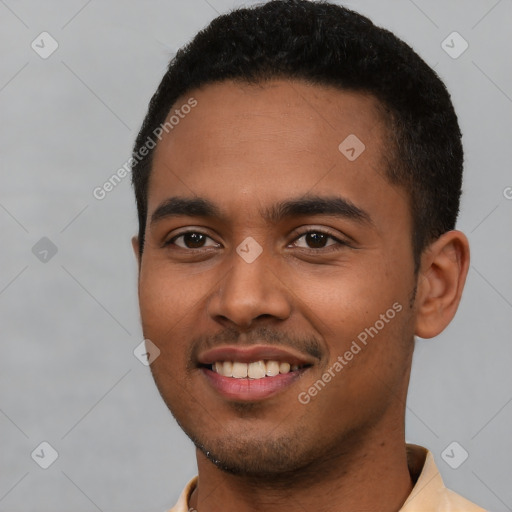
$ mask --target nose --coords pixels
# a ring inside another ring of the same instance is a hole
[[[208,313],[210,317],[219,322],[229,322],[236,325],[239,329],[246,329],[252,326],[254,321],[261,318],[284,320],[290,316],[292,306],[290,293],[287,287],[279,277],[279,270],[272,258],[264,252],[252,262],[247,261],[234,251],[230,262],[231,266],[224,278],[220,281],[217,288],[213,293],[208,304]]]

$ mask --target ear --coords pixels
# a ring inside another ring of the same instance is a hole
[[[431,338],[441,333],[455,316],[461,297],[468,271],[470,258],[469,243],[466,237],[462,232],[454,230],[443,234],[425,250],[422,256],[418,279],[418,288],[415,303],[416,315],[415,334],[422,338]]]
[[[133,236],[131,240],[133,251],[134,251],[137,262],[140,271],[140,263],[139,244],[139,240],[137,236]]]

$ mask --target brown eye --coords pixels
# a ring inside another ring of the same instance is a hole
[[[191,232],[186,232],[176,236],[169,240],[165,245],[167,246],[171,245],[175,245],[181,248],[186,249],[199,249],[205,247],[217,246],[218,244],[215,242],[208,236],[200,232],[190,231]],[[214,244],[205,245],[207,240],[211,240]]]
[[[330,237],[324,234],[324,233],[313,232],[305,235],[305,238],[306,242],[310,247],[315,248],[320,248],[325,247],[327,241]]]
[[[198,233],[188,233],[183,235],[183,241],[184,243],[187,248],[199,248],[203,246],[206,238],[205,235]]]
[[[337,244],[344,245],[341,241],[326,233],[319,231],[310,231],[305,233],[298,237],[294,243],[295,246],[303,248],[316,249],[322,249],[329,246]],[[298,242],[303,238],[303,243],[301,244]],[[327,242],[332,239],[332,244]]]

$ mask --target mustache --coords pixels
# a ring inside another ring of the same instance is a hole
[[[291,347],[320,361],[325,354],[325,350],[318,339],[312,336],[308,337],[290,335],[277,331],[266,326],[260,326],[248,332],[241,333],[235,328],[227,328],[217,333],[211,335],[195,337],[190,345],[189,357],[189,361],[197,361],[199,353],[225,344],[244,346],[249,346],[259,344],[263,344],[271,346]]]

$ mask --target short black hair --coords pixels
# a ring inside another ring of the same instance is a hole
[[[273,0],[261,5],[238,9],[216,18],[189,43],[176,53],[151,101],[133,150],[132,177],[138,210],[140,257],[143,252],[147,206],[147,194],[154,148],[142,157],[140,151],[152,137],[155,129],[163,124],[171,109],[179,98],[204,85],[229,80],[251,83],[260,83],[274,79],[304,80],[308,83],[371,94],[377,99],[383,113],[391,146],[384,174],[389,182],[404,189],[409,199],[413,224],[412,243],[416,272],[423,249],[445,232],[454,229],[459,210],[462,181],[463,153],[459,126],[449,93],[438,75],[406,44],[389,31],[376,26],[367,18],[342,6],[323,1],[295,0]]]

